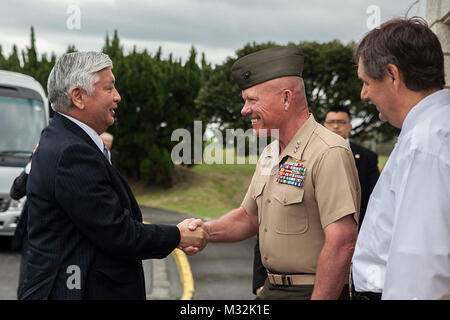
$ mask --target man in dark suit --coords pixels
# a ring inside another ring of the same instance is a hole
[[[351,118],[350,112],[347,108],[340,106],[334,106],[327,111],[324,126],[328,129],[339,135],[348,142],[353,153],[357,169],[361,188],[361,203],[358,228],[360,228],[362,223],[370,196],[379,176],[378,161],[378,155],[374,152],[364,147],[349,140],[350,133],[352,129]],[[253,284],[253,293],[257,294],[261,289],[267,276],[267,272],[262,263],[259,248],[259,241],[258,238],[254,249]]]
[[[21,258],[19,272],[19,279],[17,292],[17,296],[18,296],[25,277],[26,271],[26,254],[28,247],[27,226],[28,212],[27,214],[28,206],[26,200],[25,202],[12,240],[12,244],[13,250],[21,251]],[[15,200],[18,200],[22,198],[26,195],[26,185],[29,172],[25,168],[18,177],[16,177],[11,188],[10,193],[10,197]]]
[[[113,139],[114,139],[113,135],[107,132],[103,132],[100,136],[107,149],[110,154],[110,157],[112,165],[120,172],[119,155],[118,150],[112,149]]]
[[[27,266],[26,254],[28,250],[28,236],[27,232],[28,210],[28,203],[29,202],[25,201],[12,241],[12,249],[16,250],[21,252],[21,258],[19,270],[19,279],[17,293],[17,298],[19,295],[20,289],[24,281],[26,274],[26,264]],[[32,162],[30,156],[30,160],[20,175],[15,178],[11,187],[10,192],[10,197],[15,200],[19,200],[23,198],[26,194],[26,186],[31,167]],[[36,145],[34,149],[32,155],[37,150],[38,145]]]
[[[93,52],[78,52],[63,55],[56,63],[50,74],[48,81],[49,101],[55,111],[55,116],[41,137],[38,148],[33,157],[33,167],[28,178],[27,193],[29,221],[28,226],[29,242],[27,276],[20,291],[20,299],[146,299],[142,259],[164,258],[177,246],[181,248],[193,245],[200,251],[206,244],[208,236],[202,229],[197,233],[188,230],[188,223],[193,219],[187,219],[176,226],[143,224],[140,209],[127,183],[111,164],[100,136],[114,121],[114,113],[121,98],[115,87],[115,81],[110,58],[105,54]]]

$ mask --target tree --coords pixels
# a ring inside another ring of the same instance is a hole
[[[326,43],[308,42],[300,42],[299,44],[289,43],[289,45],[296,45],[301,49],[305,57],[303,72],[302,76],[304,80],[307,99],[310,110],[314,115],[317,121],[323,122],[327,110],[334,105],[341,105],[348,106],[354,117],[360,119],[361,123],[354,128],[353,136],[363,140],[381,135],[382,140],[390,140],[397,131],[387,124],[378,121],[378,113],[373,105],[360,99],[361,84],[356,73],[357,68],[353,60],[354,42],[344,46],[338,40]],[[231,76],[231,67],[238,58],[259,50],[279,46],[272,42],[260,44],[251,43],[236,51],[237,58],[229,58],[221,65],[217,65],[203,85],[196,100],[197,107],[200,111],[201,116],[204,120],[221,123],[222,129],[229,128],[241,128],[245,130],[250,128],[250,121],[239,114],[243,104],[240,91]]]
[[[162,59],[162,51],[161,47],[152,57],[146,50],[138,53],[134,47],[132,52],[125,56],[116,31],[114,37],[110,42],[107,36],[103,51],[109,55],[113,61],[114,67],[113,72],[116,79],[116,87],[121,95],[122,100],[116,114],[117,120],[110,130],[115,137],[115,146],[121,154],[121,165],[129,176],[145,180],[150,183],[165,186],[171,186],[173,165],[170,156],[171,149],[177,143],[170,140],[171,134],[175,129],[185,128],[193,132],[193,123],[197,116],[196,107],[194,101],[200,87],[201,77],[201,71],[196,62],[197,51],[192,46],[190,56],[184,65],[180,60],[174,61],[170,55],[168,60]]]
[[[13,45],[12,51],[10,55],[6,61],[5,70],[13,71],[16,72],[20,72],[22,71],[20,63],[19,55],[18,54],[18,50],[16,45]]]
[[[56,62],[56,55],[52,52],[50,59],[47,58],[47,54],[44,53],[39,60],[36,46],[36,42],[34,28],[30,27],[30,46],[21,51],[22,63],[20,61],[17,46],[13,44],[13,49],[8,59],[4,58],[0,49],[0,69],[17,72],[29,75],[36,79],[46,91],[47,89],[47,80],[51,70]]]
[[[7,59],[6,61],[6,59],[3,55],[3,49],[1,45],[0,46],[0,70],[3,69],[5,69]]]
[[[30,38],[30,47],[26,47],[26,51],[22,50],[22,59],[23,63],[22,72],[31,75],[38,70],[39,66],[39,64],[35,42],[36,42],[35,37],[34,29],[35,28],[31,27]]]
[[[259,50],[278,46],[272,42],[257,44],[253,42],[236,51],[236,58],[228,57],[224,63],[213,67],[208,63],[204,54],[201,55],[201,65],[197,63],[198,52],[191,46],[189,57],[184,64],[180,59],[174,59],[171,53],[164,60],[161,47],[152,55],[146,50],[138,52],[134,46],[132,52],[125,54],[116,29],[111,40],[107,34],[103,51],[110,56],[113,62],[117,88],[122,98],[116,113],[116,122],[109,130],[115,137],[114,148],[120,152],[121,167],[128,176],[144,180],[151,184],[171,186],[174,165],[170,158],[171,149],[179,142],[170,140],[172,132],[179,128],[185,128],[193,135],[194,120],[203,120],[203,134],[207,124],[212,122],[219,123],[222,130],[229,128],[241,128],[247,131],[251,126],[250,120],[240,115],[243,103],[240,90],[232,78],[231,67],[237,58]],[[399,131],[389,125],[379,122],[376,109],[370,104],[360,100],[361,85],[356,75],[356,66],[352,58],[354,43],[344,45],[337,41],[327,43],[303,42],[296,44],[304,52],[305,58],[303,77],[310,109],[319,122],[323,121],[327,109],[333,105],[348,105],[355,117],[361,119],[362,123],[354,128],[355,137],[366,139],[381,133],[381,137],[387,140]],[[46,90],[48,76],[56,61],[56,56],[53,52],[50,57],[43,53],[40,59],[36,49],[34,27],[30,29],[30,45],[21,51],[22,65],[20,60],[17,46],[13,46],[11,54],[6,58],[0,45],[0,68],[32,75]],[[76,52],[75,45],[70,45],[66,52]]]

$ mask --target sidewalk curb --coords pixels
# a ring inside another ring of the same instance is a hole
[[[186,255],[183,251],[178,249],[174,249],[172,253],[176,262],[180,277],[183,289],[183,293],[180,300],[191,300],[194,292],[194,282],[189,262]]]
[[[189,262],[186,255],[182,250],[175,248],[172,253],[177,266],[183,290],[180,300],[191,300],[194,293],[194,282]],[[169,296],[168,292],[169,292],[168,288],[170,285],[167,279],[167,271],[161,282],[155,281],[155,268],[153,268],[152,281],[151,287],[152,287],[151,293],[147,295],[147,299],[153,299],[157,297],[165,299]],[[166,270],[166,264],[167,262],[165,258],[164,261],[158,262],[156,264],[156,270],[157,268],[160,276],[162,275],[162,269]],[[143,223],[146,224],[150,224],[150,222],[144,220]],[[156,290],[157,294],[155,296]],[[162,288],[159,286],[162,285]]]

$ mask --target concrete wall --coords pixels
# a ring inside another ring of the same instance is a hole
[[[430,27],[433,31],[438,37],[441,43],[444,54],[445,69],[446,81],[446,88],[450,88],[450,0],[427,0],[426,13],[426,19]]]

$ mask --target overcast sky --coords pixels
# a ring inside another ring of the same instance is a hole
[[[351,40],[358,41],[369,30],[368,26],[374,23],[378,7],[381,23],[394,17],[404,16],[415,0],[216,0],[66,0],[0,0],[0,42],[4,55],[10,53],[13,43],[22,49],[29,45],[30,26],[34,26],[39,54],[55,52],[58,56],[65,52],[69,44],[74,44],[78,50],[102,50],[107,32],[111,37],[117,28],[122,45],[128,53],[135,44],[139,51],[146,49],[153,54],[161,45],[164,57],[171,53],[185,61],[192,44],[200,52],[205,52],[208,61],[218,65],[248,42],[261,42],[272,41],[282,45],[289,42],[310,41],[326,42],[337,39],[346,44]],[[409,10],[408,16],[418,15],[425,17],[426,0],[421,0]]]

